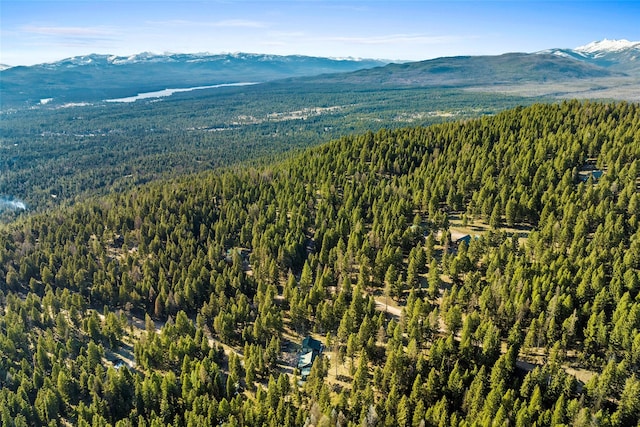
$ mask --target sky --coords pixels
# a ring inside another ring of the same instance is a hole
[[[573,48],[606,38],[640,41],[640,1],[513,1],[351,0],[287,0],[281,1],[205,0],[201,1],[141,0],[114,1],[110,0],[0,0],[0,65],[29,65],[94,53],[127,56],[142,52],[165,53],[213,53],[240,52],[286,55],[296,54],[312,56],[370,58],[390,60],[422,60],[445,56],[470,55],[492,55],[510,52],[534,52],[550,48]]]

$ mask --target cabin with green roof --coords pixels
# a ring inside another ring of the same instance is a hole
[[[321,342],[309,336],[306,336],[301,343],[301,350],[298,355],[297,367],[300,372],[302,380],[305,380],[309,375],[315,359],[322,354],[324,347]]]

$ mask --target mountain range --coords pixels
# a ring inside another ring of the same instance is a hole
[[[583,96],[632,98],[637,95],[640,72],[640,42],[607,39],[572,49],[550,49],[533,53],[509,53],[491,56],[468,56],[446,57],[416,62],[390,63],[381,60],[348,58],[340,59],[300,56],[284,56],[240,53],[232,54],[170,54],[162,55],[143,53],[127,57],[94,54],[69,58],[57,62],[37,65],[0,68],[1,92],[0,108],[22,108],[47,103],[53,106],[69,103],[102,101],[172,88],[185,88],[245,82],[263,82],[294,78],[303,83],[338,83],[394,86],[481,87],[490,90],[539,85],[579,83],[576,90]],[[625,87],[621,92],[610,90]],[[552,91],[563,92],[559,89],[553,87]]]
[[[368,70],[361,70],[347,74],[335,74],[309,78],[317,82],[367,83],[372,84],[424,86],[438,86],[459,87],[483,85],[496,85],[532,82],[560,81],[574,79],[586,79],[619,76],[625,75],[621,72],[562,56],[546,53],[529,54],[525,53],[508,53],[496,56],[469,56],[447,57],[424,61],[389,65]]]
[[[229,54],[176,54],[158,55],[147,52],[127,57],[94,54],[64,59],[58,62],[8,68],[1,71],[2,91],[1,108],[16,108],[37,105],[44,99],[52,105],[82,102],[94,102],[114,98],[129,97],[141,93],[173,88],[185,88],[208,85],[216,85],[243,82],[262,82],[291,77],[346,72],[387,64],[378,60],[349,58],[341,59],[301,56],[283,56],[241,53]]]
[[[552,54],[558,56],[570,58],[597,66],[627,73],[640,72],[640,42],[632,42],[625,40],[605,40],[590,43],[573,49],[551,49],[540,52],[546,54]]]
[[[583,98],[640,100],[640,42],[631,42],[624,40],[605,40],[572,49],[552,49],[531,53],[509,53],[491,56],[468,56],[446,57],[423,61],[388,65],[367,70],[305,78],[308,83],[375,85],[389,87],[393,86],[418,87],[442,87],[525,96],[549,96],[559,98]]]

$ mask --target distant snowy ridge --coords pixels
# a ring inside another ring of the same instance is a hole
[[[552,54],[560,57],[569,58],[614,71],[630,75],[640,75],[640,42],[636,41],[630,41],[623,39],[615,40],[604,39],[600,41],[595,41],[573,49],[549,49],[537,52],[537,54]]]
[[[603,52],[618,52],[633,49],[640,50],[640,42],[632,42],[625,39],[615,40],[604,39],[600,41],[595,41],[583,46],[578,47],[574,49],[575,51],[585,53],[591,54]]]
[[[599,41],[594,41],[585,45],[577,47],[573,49],[563,48],[557,48],[547,49],[537,52],[539,54],[556,54],[554,55],[574,58],[579,57],[588,57],[592,58],[600,55],[611,54],[615,54],[640,51],[640,42],[633,42],[626,40],[613,40],[606,39]]]
[[[240,82],[266,82],[280,79],[357,71],[366,68],[379,67],[388,64],[379,60],[367,59],[336,59],[295,55],[285,56],[236,52],[219,54],[203,53],[178,53],[166,52],[162,54],[143,52],[126,56],[107,54],[89,54],[67,58],[56,62],[27,66],[12,67],[2,72],[3,93],[0,108],[11,106],[19,107],[47,105],[52,108],[72,104],[96,102],[106,99],[117,99],[134,97],[139,94],[162,91],[168,88],[182,89],[223,84],[236,84]]]
[[[297,62],[304,60],[309,61],[369,62],[378,62],[382,65],[391,61],[363,58],[345,57],[341,58],[305,56],[303,55],[292,55],[284,56],[278,55],[235,52],[213,54],[209,52],[191,53],[180,53],[166,52],[162,54],[150,52],[144,52],[127,56],[122,56],[103,54],[91,54],[67,58],[53,62],[34,65],[47,69],[56,69],[61,67],[70,68],[91,65],[95,66],[106,65],[126,65],[144,63],[182,63],[221,62],[233,60],[242,61],[271,62],[278,62],[282,63]]]

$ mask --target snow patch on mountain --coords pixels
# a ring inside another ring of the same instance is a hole
[[[167,63],[232,63],[242,61],[248,62],[292,64],[298,63],[323,61],[344,62],[377,62],[382,65],[391,61],[351,57],[341,58],[310,57],[299,55],[282,56],[278,55],[237,52],[231,52],[215,54],[209,52],[187,53],[166,52],[161,54],[152,52],[144,52],[125,56],[98,54],[92,54],[67,58],[56,62],[35,65],[45,69],[54,70],[61,68],[73,68],[90,65],[97,67],[110,65],[117,66],[134,64]]]
[[[617,40],[604,39],[604,40],[592,42],[574,49],[563,48],[549,49],[535,53],[542,54],[551,54],[560,57],[569,58],[590,64],[599,67],[603,67],[623,74],[630,75],[640,76],[640,42],[623,39]]]
[[[574,51],[592,54],[611,52],[619,52],[630,49],[636,49],[640,50],[640,42],[632,42],[625,39],[615,40],[604,39],[600,41],[595,41],[583,46],[578,47],[574,49]]]
[[[568,49],[548,49],[536,52],[536,54],[550,54],[561,57],[566,58],[572,59],[576,59],[576,57],[582,57],[586,56],[582,53],[578,52]]]

